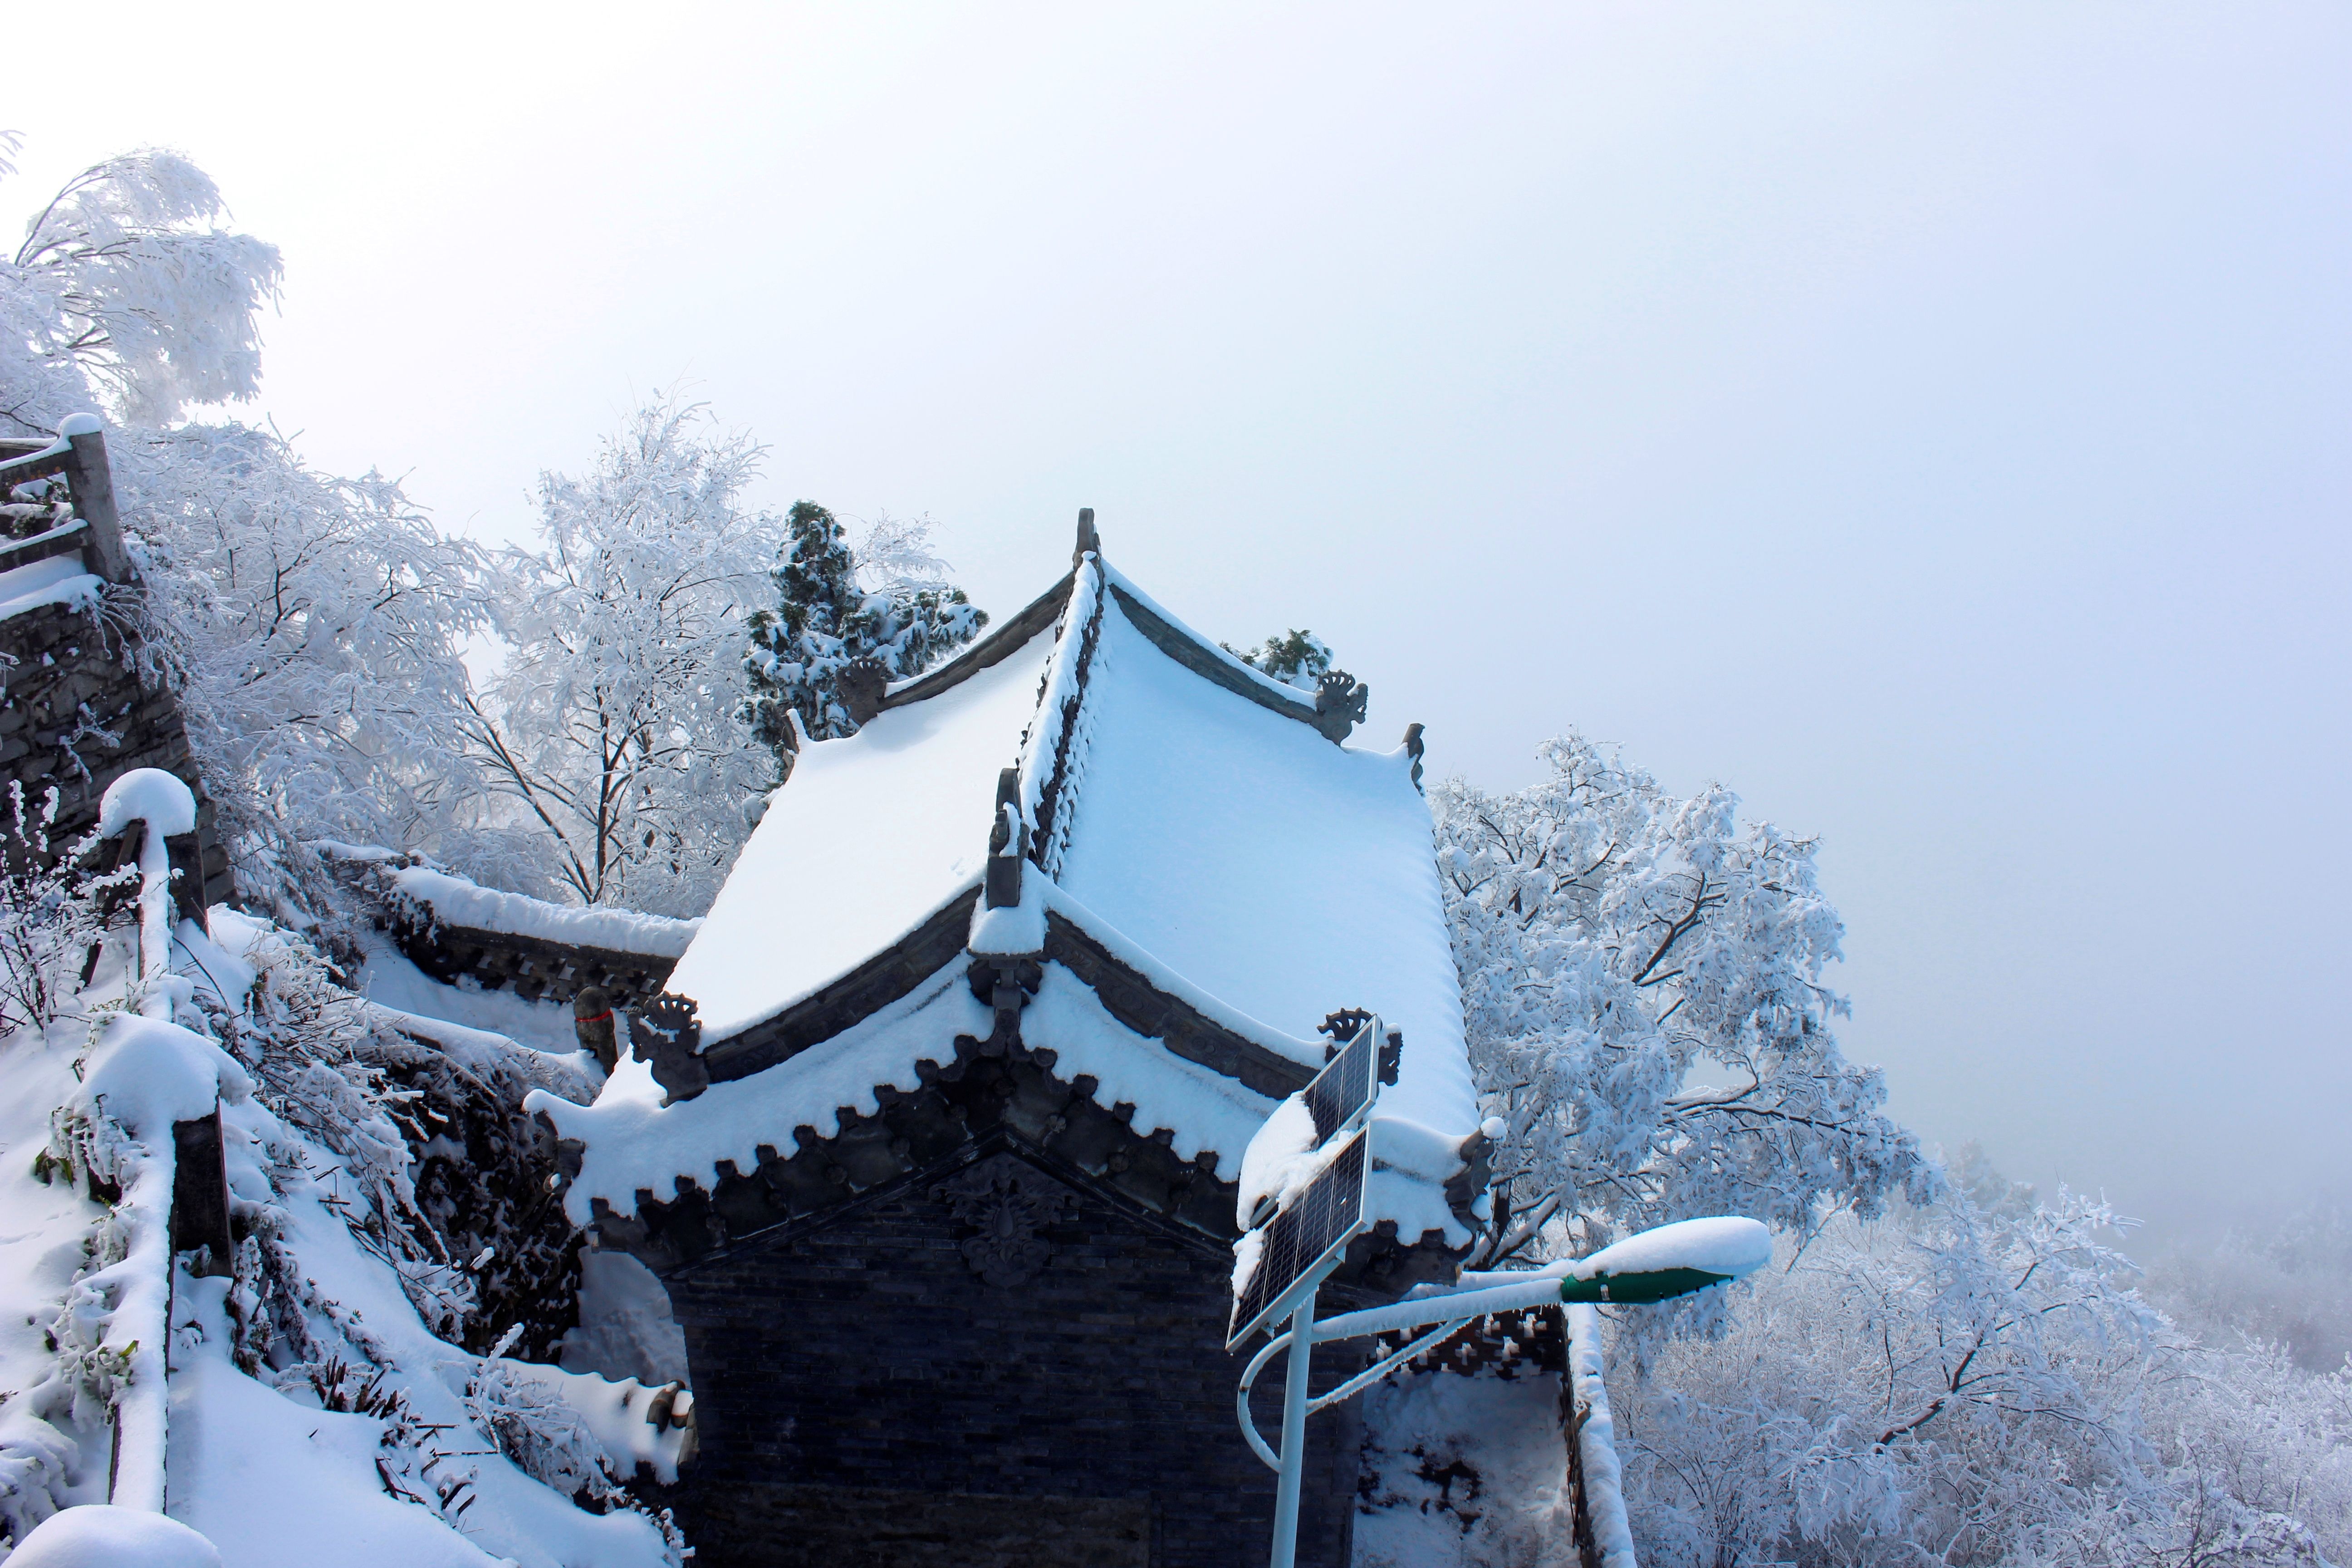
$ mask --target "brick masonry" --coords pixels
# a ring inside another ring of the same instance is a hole
[[[667,1281],[693,1367],[699,1458],[674,1501],[708,1568],[955,1566],[959,1568],[1237,1568],[1264,1561],[1272,1526],[1274,1475],[1248,1451],[1236,1427],[1234,1394],[1243,1359],[1224,1352],[1232,1257],[1225,1244],[1122,1199],[1077,1170],[1001,1131],[835,1210],[745,1238],[667,1272]],[[1351,1403],[1312,1422],[1299,1563],[1342,1568],[1349,1559],[1359,1444]],[[1260,1430],[1278,1431],[1279,1373],[1259,1391]],[[1318,1389],[1339,1379],[1346,1346],[1318,1354]]]

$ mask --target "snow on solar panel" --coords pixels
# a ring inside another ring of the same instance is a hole
[[[1301,1280],[1317,1273],[1364,1227],[1367,1134],[1360,1129],[1297,1198],[1265,1225],[1259,1258],[1234,1305],[1227,1348],[1239,1345],[1279,1311],[1296,1305],[1282,1299]]]
[[[1318,1146],[1348,1124],[1370,1105],[1374,1092],[1374,1078],[1382,1026],[1376,1016],[1369,1019],[1302,1092],[1303,1098],[1314,1119]]]

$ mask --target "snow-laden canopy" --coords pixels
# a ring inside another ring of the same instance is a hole
[[[1467,1240],[1444,1186],[1464,1172],[1479,1128],[1425,805],[1416,784],[1418,745],[1382,752],[1334,743],[1309,695],[1267,679],[1189,629],[1088,554],[1056,603],[1041,602],[946,668],[900,688],[856,736],[805,745],[668,984],[698,1004],[706,1058],[720,1065],[747,1042],[800,1030],[791,1046],[671,1105],[644,1063],[625,1060],[592,1109],[541,1102],[586,1154],[567,1202],[583,1221],[599,1197],[625,1212],[639,1190],[667,1193],[673,1174],[708,1183],[720,1161],[749,1170],[761,1144],[793,1153],[801,1127],[832,1137],[841,1107],[871,1115],[879,1086],[913,1089],[919,1063],[953,1059],[955,1035],[987,1036],[992,1016],[966,981],[970,966],[1007,954],[1044,954],[1043,978],[1019,1015],[1022,1041],[1055,1052],[1058,1076],[1096,1079],[1097,1103],[1132,1105],[1137,1133],[1164,1130],[1181,1157],[1213,1152],[1220,1177],[1234,1181],[1249,1135],[1325,1058],[1318,1026],[1341,1009],[1371,1010],[1404,1037],[1401,1072],[1376,1115],[1374,1208],[1408,1244],[1435,1230],[1453,1247]],[[1284,1083],[1245,1083],[1151,1037],[1053,953],[1048,921],[1062,922],[1119,973],[1244,1043]],[[967,944],[878,1001],[843,1013],[838,1003],[966,900],[977,909]],[[981,896],[1002,769],[1016,766],[1025,855],[1020,906],[989,910]]]

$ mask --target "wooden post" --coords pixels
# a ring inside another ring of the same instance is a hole
[[[1092,508],[1083,508],[1079,510],[1076,543],[1073,555],[1073,566],[1081,565],[1088,552],[1099,555],[1101,546],[1095,524],[1095,515]]]
[[[77,414],[67,417],[58,433],[69,442],[71,451],[63,467],[77,515],[85,521],[88,532],[83,554],[89,570],[110,583],[127,583],[132,573],[122,542],[101,425],[95,415]]]
[[[175,1253],[203,1247],[210,1252],[204,1274],[227,1277],[234,1272],[234,1245],[230,1201],[226,1176],[224,1131],[218,1105],[209,1116],[173,1124],[175,1171],[170,1225],[172,1247]]]

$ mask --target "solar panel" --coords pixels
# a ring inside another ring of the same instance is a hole
[[[1373,1094],[1382,1030],[1379,1018],[1370,1016],[1301,1093],[1315,1121],[1318,1145],[1329,1139],[1370,1104]]]
[[[1299,1196],[1262,1227],[1261,1249],[1255,1268],[1234,1302],[1227,1348],[1236,1347],[1275,1316],[1296,1306],[1283,1298],[1301,1280],[1314,1275],[1364,1228],[1367,1135],[1361,1129],[1340,1147],[1329,1163]]]

